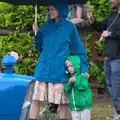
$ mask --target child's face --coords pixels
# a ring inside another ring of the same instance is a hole
[[[74,73],[74,68],[72,64],[69,60],[65,60],[67,61],[65,63],[68,69],[68,72],[72,74]]]
[[[74,67],[68,67],[68,72],[72,74],[74,73]]]

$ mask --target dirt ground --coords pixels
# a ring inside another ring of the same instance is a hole
[[[113,106],[111,97],[107,94],[100,94],[102,95],[98,94],[93,94],[93,104],[91,110],[91,120],[109,120],[107,119],[113,115],[115,111]]]
[[[97,105],[108,104],[112,105],[112,100],[109,94],[108,96],[108,93],[102,94],[101,94],[93,93],[93,105]]]

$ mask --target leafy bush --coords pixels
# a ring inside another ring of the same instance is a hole
[[[33,40],[32,40],[30,35],[28,34],[30,33],[22,33],[20,34],[16,32],[14,33],[9,34],[9,36],[6,36],[0,37],[0,59],[2,59],[4,55],[9,55],[11,51],[16,51],[19,55],[19,59],[16,65],[15,67],[14,65],[14,71],[17,73],[21,74],[32,75],[33,73],[36,62],[36,58],[38,57],[38,53],[36,52],[33,44]]]
[[[3,27],[11,28],[15,31],[13,32],[12,32],[7,36],[0,36],[0,59],[2,59],[4,55],[9,55],[11,51],[16,51],[19,55],[19,59],[17,63],[14,67],[14,72],[16,73],[28,75],[33,75],[34,71],[34,68],[36,64],[39,53],[40,52],[36,52],[35,48],[33,43],[34,37],[31,37],[30,32],[25,32],[31,30],[32,30],[32,23],[33,25],[35,15],[34,14],[34,7],[32,6],[15,6],[4,3],[0,3],[0,27],[5,28]],[[38,13],[41,13],[39,14],[38,15],[38,21],[39,25],[42,23],[47,12],[47,7],[38,7]]]

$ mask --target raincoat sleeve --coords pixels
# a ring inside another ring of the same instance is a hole
[[[71,92],[73,84],[71,83],[67,83],[69,82],[65,83],[64,88],[65,92],[69,93],[70,92]]]
[[[41,51],[42,49],[42,34],[40,30],[37,32],[37,34],[35,38],[35,43],[34,41],[35,45],[36,50]]]
[[[89,85],[88,80],[84,77],[86,76],[81,75],[77,75],[79,76],[76,76],[76,82],[74,83],[74,87],[79,90],[83,90],[81,91],[88,89]]]
[[[81,71],[80,69],[81,73],[88,73],[88,66],[87,55],[85,50],[83,46],[81,41],[80,40],[78,33],[75,26],[74,27],[70,36],[71,42],[71,46],[72,54],[77,55],[80,57],[81,61]]]

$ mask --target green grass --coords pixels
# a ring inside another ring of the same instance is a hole
[[[107,94],[101,95],[99,95],[95,93],[94,95],[93,93],[93,104],[91,110],[91,120],[106,120],[106,117],[109,117],[113,115],[114,113],[114,109],[112,105],[112,101],[111,97]],[[47,118],[43,117],[45,118],[41,118],[41,120],[54,120],[55,117],[55,120],[59,120],[59,118],[58,114],[54,114],[52,115],[47,116]],[[71,115],[69,112],[69,116],[68,120],[73,120],[71,119]]]
[[[114,110],[112,106],[112,105],[107,104],[103,104],[101,105],[93,105],[92,109],[91,110],[91,115],[92,119],[90,120],[106,120],[106,117],[110,117],[114,112]]]
[[[110,117],[114,112],[114,110],[111,104],[105,103],[100,104],[102,103],[98,104],[94,104],[91,109],[91,120],[106,120],[106,117]],[[58,114],[52,114],[54,115],[50,115],[43,118],[40,120],[54,120],[54,118],[57,118],[55,120],[59,120]],[[69,117],[68,120],[71,120],[71,116],[69,113]]]

